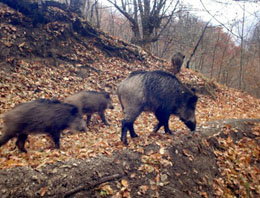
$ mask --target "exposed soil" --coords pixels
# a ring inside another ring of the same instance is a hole
[[[0,171],[0,194],[2,198],[9,197],[42,197],[61,197],[67,195],[67,197],[106,197],[95,183],[108,177],[113,177],[104,184],[109,184],[114,191],[118,192],[122,195],[126,192],[130,192],[131,197],[203,197],[203,191],[209,197],[215,197],[214,179],[220,176],[215,156],[213,152],[214,149],[220,149],[217,139],[219,137],[227,137],[223,130],[228,124],[233,130],[229,133],[235,142],[244,137],[255,138],[251,129],[255,122],[259,124],[260,120],[228,120],[209,123],[198,129],[196,133],[192,135],[183,135],[173,140],[172,145],[164,151],[160,151],[160,146],[153,144],[146,146],[143,153],[135,152],[126,148],[119,152],[115,153],[110,157],[102,156],[87,160],[72,159],[67,161],[58,162],[50,165],[45,165],[37,169],[26,167],[20,167]],[[163,157],[158,161],[153,156],[159,153],[163,153]],[[74,193],[70,191],[80,187],[86,187]],[[140,189],[141,186],[148,186],[147,190]],[[129,181],[127,185],[121,182],[123,180]],[[143,164],[148,167],[142,169]],[[210,143],[205,145],[205,140]],[[67,194],[71,192],[70,196]]]

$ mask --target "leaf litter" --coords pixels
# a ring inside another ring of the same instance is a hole
[[[180,136],[190,134],[182,122],[172,115],[168,126],[175,132],[173,136],[165,135],[161,130],[156,134],[152,134],[153,126],[157,121],[151,113],[142,113],[134,124],[139,137],[129,141],[129,146],[125,147],[120,141],[121,121],[123,114],[115,91],[118,84],[131,72],[139,69],[146,70],[165,70],[171,72],[170,64],[164,60],[160,60],[131,45],[127,48],[138,50],[142,56],[142,60],[132,59],[128,61],[121,58],[108,56],[96,45],[96,39],[82,38],[83,42],[88,43],[88,48],[68,37],[58,44],[64,47],[57,50],[59,56],[65,57],[70,61],[59,61],[54,63],[50,60],[38,57],[28,58],[28,56],[34,49],[26,36],[30,33],[22,26],[17,26],[1,21],[0,26],[1,35],[0,42],[7,49],[16,49],[16,37],[23,40],[18,46],[19,51],[16,51],[4,60],[9,65],[13,65],[13,67],[1,70],[0,75],[1,82],[0,87],[1,92],[0,99],[0,113],[3,114],[18,104],[39,98],[54,98],[62,100],[66,97],[82,90],[105,90],[112,93],[112,98],[115,109],[106,111],[107,116],[110,126],[105,126],[97,115],[93,116],[89,129],[86,133],[64,131],[61,138],[61,150],[55,150],[52,140],[46,135],[29,136],[26,146],[28,154],[20,153],[15,147],[15,139],[0,148],[0,169],[4,170],[16,167],[30,167],[34,169],[39,169],[45,165],[68,160],[72,158],[81,159],[90,159],[99,156],[111,156],[116,152],[128,149],[140,154],[142,164],[138,167],[138,174],[150,175],[148,182],[139,186],[136,193],[140,196],[145,196],[154,191],[153,197],[159,197],[158,191],[161,187],[168,184],[169,174],[161,172],[165,167],[175,167],[172,156],[168,153],[168,149]],[[221,176],[214,178],[214,187],[216,197],[232,197],[236,196],[253,197],[260,194],[259,183],[259,144],[260,124],[254,126],[252,132],[254,138],[244,137],[240,140],[234,142],[229,133],[235,130],[227,125],[224,132],[227,138],[216,137],[221,149],[213,149]],[[260,100],[240,91],[215,83],[216,98],[214,99],[209,95],[199,94],[196,115],[198,127],[202,127],[206,122],[227,119],[260,118]],[[39,31],[32,32],[31,36],[35,39],[41,39],[45,37],[47,41],[60,37],[67,27],[64,23],[49,23]],[[131,182],[123,178],[118,185],[118,191],[108,183],[98,189],[102,196],[131,197]],[[182,82],[198,86],[204,86],[208,81],[196,72],[184,68],[178,77]],[[0,15],[3,19],[7,18],[25,20],[22,14],[0,4]],[[177,155],[182,155],[191,162],[197,157],[189,149],[183,148],[182,152],[175,151]],[[121,41],[102,33],[101,41],[114,45],[122,45]],[[148,145],[156,145],[160,148],[157,153],[145,151]],[[198,194],[203,197],[210,196],[201,187]],[[45,185],[40,191],[40,195],[44,196],[48,191]],[[209,147],[210,143],[206,139],[202,140],[204,147]],[[129,179],[137,178],[137,173],[132,173]],[[177,177],[187,174],[185,171],[181,173],[176,172]],[[190,195],[191,189],[183,189]],[[207,179],[199,183],[202,187]],[[78,62],[75,65],[72,60]],[[0,120],[0,126],[4,122]],[[199,172],[194,169],[193,172]]]

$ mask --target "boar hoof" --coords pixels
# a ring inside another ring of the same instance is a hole
[[[135,138],[139,136],[135,133],[134,134],[130,134],[131,136],[131,138]]]
[[[164,133],[172,135],[173,133],[169,130],[170,131],[167,131]]]
[[[27,153],[27,150],[24,148],[20,148],[18,145],[18,149],[22,152]]]
[[[124,144],[125,145],[127,146],[128,144],[127,139],[122,139],[121,137],[121,140]]]

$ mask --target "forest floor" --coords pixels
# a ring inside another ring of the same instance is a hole
[[[61,138],[61,149],[55,149],[52,140],[46,135],[29,136],[26,146],[28,153],[21,153],[15,146],[14,139],[0,148],[0,197],[158,197],[256,197],[260,195],[260,162],[259,158],[260,150],[260,100],[240,91],[223,86],[207,79],[200,74],[188,69],[183,69],[177,77],[184,83],[197,89],[199,98],[196,110],[197,128],[195,133],[191,133],[179,119],[172,116],[169,123],[170,130],[174,131],[174,135],[167,135],[161,130],[156,134],[151,133],[157,121],[152,113],[142,113],[135,123],[135,129],[140,137],[133,139],[129,138],[129,145],[125,146],[120,142],[121,120],[123,116],[119,102],[115,92],[117,86],[131,71],[140,70],[163,70],[171,72],[170,63],[159,59],[145,52],[140,48],[108,35],[94,28],[86,22],[81,20],[74,14],[55,7],[49,7],[45,17],[49,19],[48,23],[32,26],[32,19],[0,3],[0,88],[1,92],[0,105],[0,113],[3,114],[18,104],[38,98],[56,98],[61,100],[70,95],[82,90],[104,90],[111,93],[115,109],[106,111],[106,116],[111,126],[105,126],[97,115],[94,115],[86,133],[64,131]],[[0,120],[1,127],[4,121]]]

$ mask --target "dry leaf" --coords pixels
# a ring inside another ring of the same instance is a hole
[[[185,156],[189,157],[190,155],[186,149],[183,149],[183,152]]]
[[[45,186],[41,189],[40,196],[43,197],[44,196],[47,190],[47,187]]]
[[[122,197],[125,198],[131,198],[130,193],[129,191],[125,191],[122,193]]]
[[[146,193],[149,188],[147,185],[143,185],[139,187],[139,189],[142,194],[146,194]]]
[[[113,195],[114,191],[113,193],[113,190],[110,185],[107,184],[107,185],[101,187],[101,190],[105,191],[108,195]]]
[[[209,197],[208,196],[206,192],[202,192],[201,195],[205,198]]]
[[[132,173],[130,176],[130,178],[135,178],[136,177],[136,173]]]
[[[231,137],[229,135],[227,139],[228,140],[226,140],[228,144],[232,143],[233,141]]]
[[[128,181],[124,179],[122,179],[121,182],[122,186],[127,188],[128,186]]]

